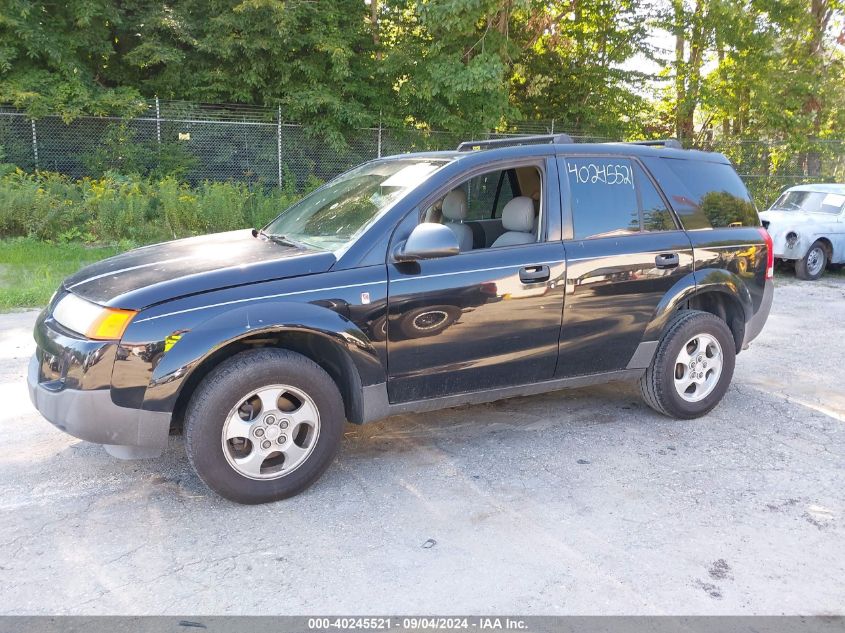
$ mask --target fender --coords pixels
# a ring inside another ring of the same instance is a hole
[[[696,296],[711,292],[719,292],[738,300],[742,308],[745,324],[749,321],[753,314],[753,303],[751,294],[744,280],[734,273],[723,269],[708,269],[704,268],[691,273],[680,279],[661,299],[639,345],[627,367],[628,369],[648,367],[656,350],[659,339],[668,322],[682,304]]]
[[[332,310],[318,305],[278,301],[245,306],[217,315],[201,323],[183,335],[179,340],[161,359],[155,368],[146,391],[142,409],[172,413],[180,392],[197,367],[219,350],[242,339],[258,335],[285,332],[305,333],[317,336],[338,349],[346,360],[344,370],[352,370],[350,377],[360,391],[362,383],[366,385],[385,381],[385,373],[375,349],[367,337],[355,324]]]
[[[728,270],[727,269],[703,269],[695,272],[697,289],[696,294],[701,294],[707,292],[722,292],[738,300],[744,314],[744,322],[748,322],[754,314],[754,308],[752,296],[747,284],[739,275]]]
[[[668,321],[677,310],[679,306],[696,293],[697,285],[696,272],[691,272],[680,279],[669,289],[658,304],[650,322],[646,329],[640,346],[653,342],[652,351],[656,348],[656,344]],[[647,360],[650,364],[650,356]]]
[[[775,253],[781,252],[786,259],[799,260],[805,257],[813,244],[819,240],[827,241],[834,247],[835,241],[830,234],[818,227],[807,227],[799,225],[794,231],[799,235],[797,242],[791,247],[785,242],[785,235],[791,231],[783,231],[778,237]]]

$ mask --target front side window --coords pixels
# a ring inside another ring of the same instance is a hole
[[[421,213],[421,221],[443,224],[455,233],[461,252],[495,247],[512,246],[537,242],[539,237],[542,190],[542,175],[540,170],[533,165],[515,167],[483,173],[454,186]]]
[[[514,198],[521,195],[515,171],[513,169],[501,172],[498,196],[496,202],[496,207],[493,214],[495,218],[501,218],[504,207]],[[537,193],[539,198],[539,187]]]
[[[467,220],[480,220],[492,218],[497,193],[500,189],[499,185],[504,175],[503,171],[494,171],[471,179],[463,185],[467,194],[468,208]]]
[[[787,191],[772,205],[771,210],[793,211],[811,213],[824,213],[834,215],[839,214],[845,205],[845,195],[837,193],[831,193],[808,191]]]
[[[394,159],[368,163],[343,174],[312,193],[284,211],[263,230],[269,235],[281,237],[319,249],[337,251],[348,246],[397,201],[443,166],[447,161],[427,159]]]
[[[466,220],[475,221],[501,218],[502,209],[511,199],[519,195],[512,185],[515,179],[514,169],[488,172],[472,178],[461,185],[467,199],[467,209]]]
[[[574,234],[576,240],[627,235],[640,231],[640,218],[633,166],[629,159],[614,157],[580,157],[566,159],[565,166],[571,196]]]

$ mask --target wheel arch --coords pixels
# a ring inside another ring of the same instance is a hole
[[[740,352],[745,338],[745,334],[747,317],[746,310],[739,298],[734,294],[722,288],[708,288],[697,292],[690,297],[681,309],[699,310],[713,314],[725,321],[732,333],[736,347],[736,353]]]
[[[384,370],[371,341],[350,321],[329,309],[311,304],[288,304],[271,304],[258,310],[254,307],[243,308],[216,316],[183,335],[155,368],[145,395],[144,408],[171,412],[174,425],[180,425],[186,407],[196,387],[218,364],[242,351],[259,347],[278,347],[302,354],[323,368],[336,383],[343,399],[346,416],[350,422],[360,423],[363,419],[362,385],[384,381]],[[285,320],[277,318],[283,313]]]
[[[741,349],[745,336],[746,324],[753,314],[753,304],[750,292],[745,282],[735,273],[722,269],[704,269],[690,274],[678,281],[666,294],[660,302],[645,333],[643,341],[657,341],[673,317],[679,310],[694,309],[711,313],[723,319],[732,331],[738,353]]]
[[[815,241],[821,242],[826,250],[826,254],[828,259],[828,263],[833,261],[834,255],[834,245],[831,239],[826,235],[822,235],[817,237]]]

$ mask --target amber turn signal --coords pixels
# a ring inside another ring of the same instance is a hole
[[[89,338],[99,340],[109,340],[120,339],[129,324],[136,313],[135,311],[109,308],[105,308],[102,312],[91,325],[85,334]]]

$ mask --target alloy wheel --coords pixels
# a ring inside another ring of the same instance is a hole
[[[224,456],[231,467],[242,476],[252,479],[275,479],[285,476],[303,464],[313,451],[319,437],[320,425],[319,412],[313,400],[305,392],[288,385],[271,385],[245,395],[229,413],[223,426],[221,439]]]
[[[699,334],[688,340],[677,356],[674,367],[674,383],[676,390],[680,397],[689,402],[698,402],[712,393],[718,382],[722,372],[723,362],[722,348],[716,338],[708,334]]]

